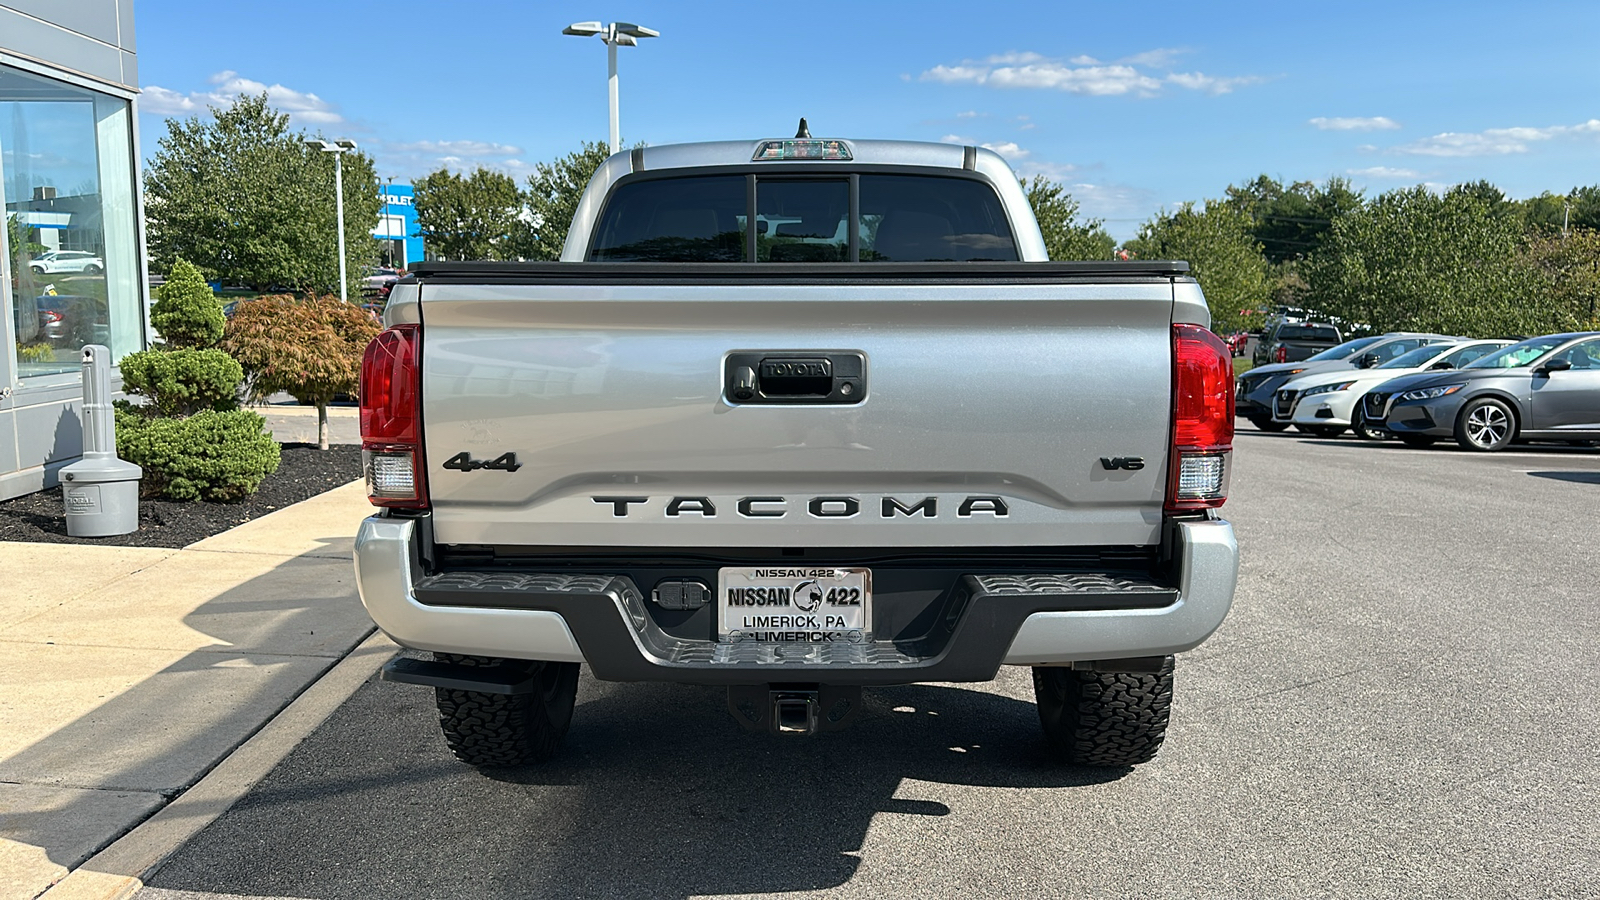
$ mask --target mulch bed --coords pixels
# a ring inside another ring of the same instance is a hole
[[[264,479],[257,494],[235,503],[181,502],[162,500],[140,500],[140,529],[127,535],[97,538],[78,538],[67,535],[60,487],[0,502],[0,540],[126,546],[180,548],[363,477],[359,446],[333,446],[326,452],[310,444],[283,444],[279,469]]]

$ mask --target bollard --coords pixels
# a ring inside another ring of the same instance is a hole
[[[83,459],[63,468],[60,473],[68,534],[77,537],[103,537],[130,533],[138,529],[138,492],[142,470],[138,465],[119,459],[116,454],[113,407],[110,396],[110,349],[102,345],[88,345],[82,348],[83,414]]]

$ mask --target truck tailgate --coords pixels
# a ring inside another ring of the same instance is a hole
[[[1159,542],[1171,424],[1173,281],[1155,278],[1112,283],[892,282],[866,278],[828,283],[561,282],[421,284],[423,436],[435,540],[445,544],[619,547],[827,547],[1149,545]],[[858,351],[866,358],[865,398],[849,404],[745,404],[725,396],[725,358],[734,351]],[[471,466],[498,459],[511,453],[517,466]]]

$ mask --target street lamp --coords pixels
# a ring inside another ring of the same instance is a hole
[[[346,265],[344,225],[342,191],[342,156],[344,152],[353,151],[358,147],[355,141],[346,139],[331,141],[313,139],[304,141],[306,147],[335,154],[335,171],[336,213],[338,237],[339,285],[341,300],[347,302]]]
[[[385,181],[384,207],[383,211],[385,236],[385,246],[390,268],[397,268],[394,264],[394,254],[390,205],[390,199],[392,195],[392,188],[393,176],[386,176]]]
[[[608,48],[609,127],[610,152],[614,154],[620,151],[619,99],[617,67],[617,46],[637,46],[639,38],[659,37],[659,32],[650,28],[622,22],[603,24],[599,22],[580,22],[564,28],[562,33],[566,35],[583,36],[599,35]]]

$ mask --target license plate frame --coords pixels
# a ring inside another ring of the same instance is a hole
[[[799,644],[860,643],[871,640],[872,614],[871,570],[864,567],[809,566],[722,567],[718,573],[715,620],[718,641],[737,643],[748,641]],[[740,589],[757,589],[760,593],[732,593]]]

